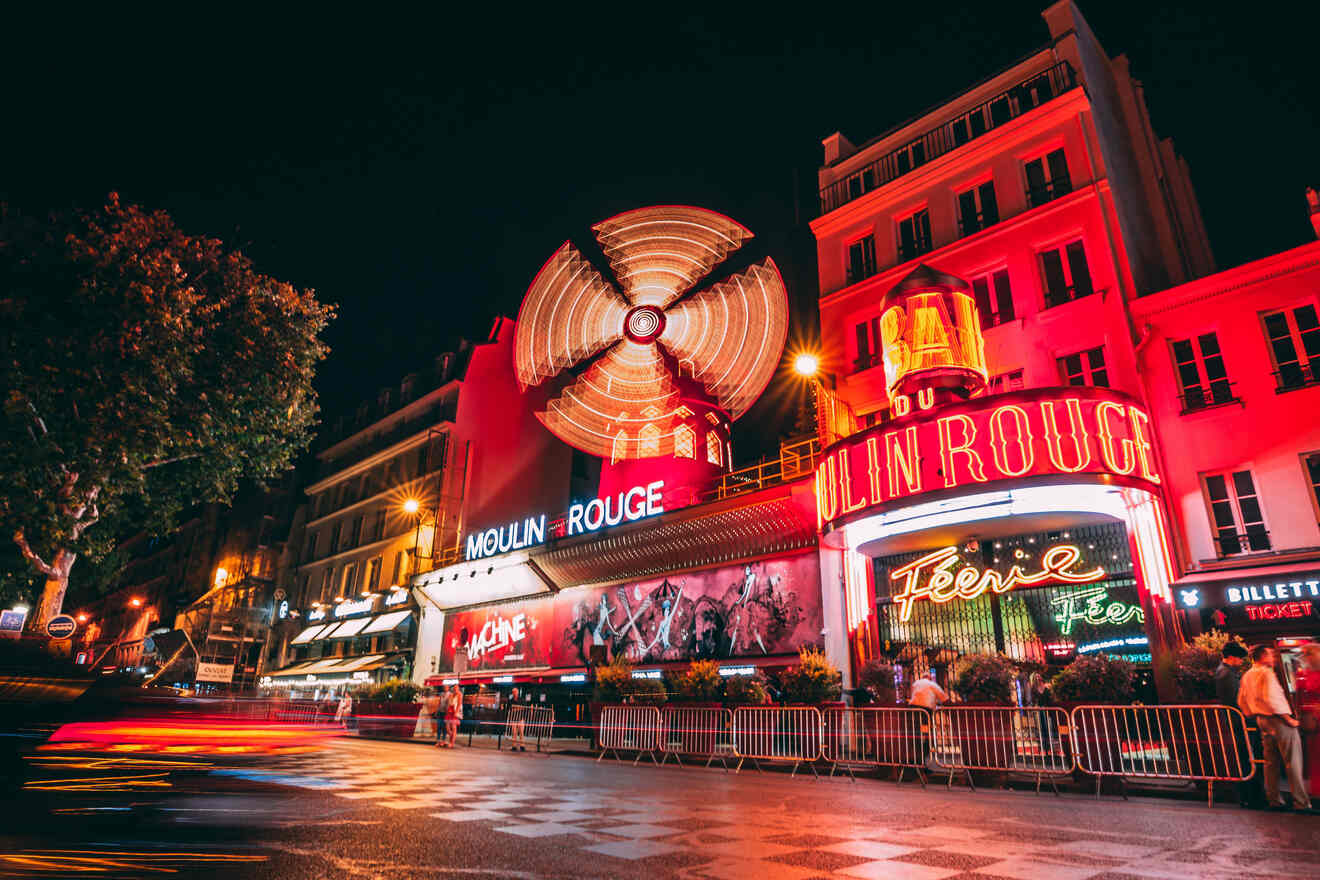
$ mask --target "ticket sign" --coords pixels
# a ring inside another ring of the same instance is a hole
[[[47,634],[54,639],[61,640],[70,638],[76,632],[77,626],[75,619],[68,615],[57,615],[49,620],[46,627]]]
[[[1118,392],[1100,388],[1068,387],[999,394],[907,414],[849,437],[830,448],[817,465],[815,486],[820,525],[824,529],[869,509],[880,509],[892,503],[904,504],[928,494],[975,489],[1033,477],[1068,477],[1156,488],[1160,482],[1149,416],[1134,400]]]

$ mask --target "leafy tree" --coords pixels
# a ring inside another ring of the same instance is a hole
[[[0,393],[4,394],[0,441],[0,524],[31,569],[46,580],[32,623],[39,627],[60,611],[74,561],[81,555],[100,556],[125,526],[162,529],[179,511],[203,502],[230,500],[241,478],[266,480],[289,468],[293,457],[308,446],[318,410],[312,384],[315,367],[329,349],[317,338],[334,313],[311,293],[259,273],[248,258],[217,240],[184,234],[166,213],[125,205],[112,193],[104,209],[38,217],[0,206]]]

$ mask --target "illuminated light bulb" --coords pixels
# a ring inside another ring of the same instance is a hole
[[[228,577],[228,571],[222,567],[217,567],[214,578],[214,583],[216,586],[220,586],[225,583]]]
[[[134,597],[130,599],[128,604],[132,607],[136,608],[141,607],[143,603],[142,598]]]
[[[817,375],[819,371],[819,360],[815,355],[808,353],[803,353],[796,356],[793,366],[796,373],[801,376],[806,377],[813,377]]]
[[[416,499],[410,498],[403,503],[403,511],[410,514],[416,513],[419,508],[419,503]]]

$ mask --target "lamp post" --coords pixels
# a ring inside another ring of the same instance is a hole
[[[831,374],[822,372],[818,355],[803,350],[793,357],[793,369],[796,374],[810,382],[816,433],[822,448],[830,445],[838,440],[855,432],[858,426],[849,404],[839,398],[834,389],[835,377]]]

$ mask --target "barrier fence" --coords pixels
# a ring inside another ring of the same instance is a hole
[[[1096,777],[1097,797],[1104,777],[1168,778],[1207,782],[1207,797],[1212,804],[1214,782],[1240,782],[1249,779],[1256,770],[1243,716],[1237,709],[1221,706],[1187,705],[1161,706],[1115,706],[1093,705],[1074,708],[1072,716],[1078,768]]]
[[[710,708],[602,706],[599,724],[600,761],[609,752],[636,751],[635,764],[658,751],[682,764],[681,757],[715,759],[738,758],[738,771],[748,759],[760,769],[760,761],[793,762],[793,773],[822,759],[834,770],[875,767],[913,769],[924,786],[924,769],[949,771],[949,786],[957,772],[963,772],[974,789],[972,771],[1035,776],[1037,792],[1047,779],[1057,792],[1056,778],[1078,771],[1097,777],[1097,795],[1103,777],[1153,778],[1206,783],[1211,804],[1215,782],[1248,780],[1256,770],[1244,717],[1234,708],[1210,705],[1152,706],[1085,705],[1068,712],[1054,707],[971,707],[954,705],[931,711],[910,707],[861,708],[771,707]]]
[[[601,760],[612,750],[621,761],[620,750],[633,750],[638,753],[633,765],[638,763],[644,755],[649,755],[655,763],[655,754],[660,748],[662,723],[659,709],[655,707],[627,706],[605,706],[601,709],[600,732],[599,736],[601,753],[596,762]]]
[[[823,714],[822,756],[832,764],[831,776],[839,766],[847,769],[851,776],[852,768],[860,766],[897,767],[900,782],[907,769],[914,769],[924,788],[925,778],[924,771],[930,756],[928,731],[930,715],[925,709],[908,707],[888,708],[829,708]]]
[[[506,736],[516,745],[521,745],[528,739],[535,739],[537,751],[540,751],[542,739],[550,741],[553,734],[554,722],[554,713],[552,707],[522,705],[516,704],[509,707],[504,727],[501,731],[501,739]]]
[[[802,762],[807,762],[815,775],[814,762],[821,757],[822,717],[817,707],[741,707],[733,711],[733,731],[734,751],[739,760],[735,773],[740,770],[744,761],[750,759],[759,768],[759,761],[790,761],[794,763],[793,776]]]
[[[731,710],[719,708],[681,707],[665,707],[662,712],[663,734],[661,742],[662,764],[672,757],[681,766],[683,756],[698,758],[706,757],[706,767],[718,758],[727,770],[727,758],[734,755],[733,730],[733,714]]]
[[[1035,777],[1038,792],[1043,779],[1069,775],[1074,769],[1073,755],[1068,743],[1068,716],[1062,709],[1041,707],[942,707],[934,713],[932,720],[933,759],[938,766],[949,771],[948,786],[958,771],[965,773],[970,786],[975,787],[970,771],[977,770],[1029,774]]]

